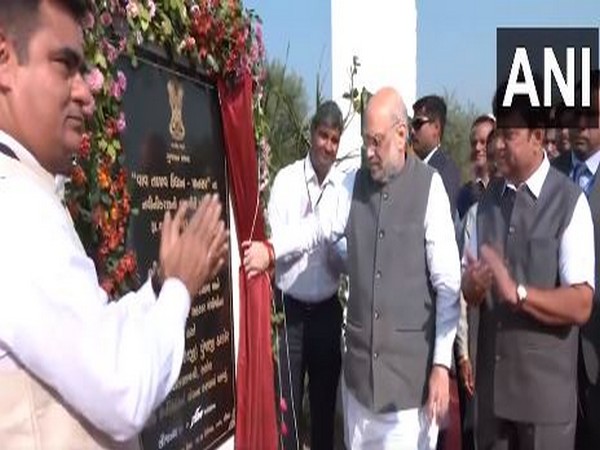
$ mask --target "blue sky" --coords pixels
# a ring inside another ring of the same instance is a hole
[[[488,111],[495,83],[496,49],[496,27],[523,27],[546,26],[569,27],[582,26],[597,27],[600,22],[600,0],[417,0],[418,17],[417,80],[417,94],[452,92],[464,104],[472,103],[482,111]],[[254,9],[263,19],[265,43],[269,58],[285,59],[289,44],[288,66],[304,78],[311,105],[314,95],[317,72],[324,78],[325,95],[330,95],[330,54],[331,50],[330,5],[327,0],[244,0],[245,7]]]

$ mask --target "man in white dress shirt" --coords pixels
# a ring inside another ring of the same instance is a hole
[[[350,296],[347,307],[346,344],[343,367],[346,443],[349,448],[398,449],[431,449],[436,447],[438,425],[447,413],[449,396],[449,371],[459,311],[460,264],[449,200],[438,172],[406,153],[408,128],[406,108],[398,92],[391,88],[384,88],[372,97],[368,105],[364,138],[369,166],[345,177],[342,189],[325,189],[324,200],[335,205],[299,223],[287,225],[286,232],[273,236],[272,243],[277,260],[311,251],[326,242],[334,242],[344,235],[347,239],[347,262],[350,284]],[[262,244],[255,243],[246,250],[245,262],[248,269],[261,268],[268,264],[268,254]]]
[[[154,290],[150,282],[115,303],[108,303],[106,293],[100,288],[93,263],[86,255],[69,216],[56,193],[55,176],[68,174],[84,130],[84,115],[91,111],[92,97],[83,77],[83,34],[79,22],[87,10],[82,0],[13,0],[0,2],[0,209],[3,213],[0,231],[0,448],[47,449],[82,449],[111,448],[136,436],[153,410],[166,397],[179,375],[184,351],[184,332],[192,295],[223,265],[227,250],[227,234],[221,221],[219,200],[205,198],[184,231],[180,230],[187,207],[183,204],[173,219],[166,213],[161,234],[159,278]]]
[[[310,402],[311,446],[313,450],[328,450],[333,448],[334,417],[341,362],[340,338],[341,334],[342,310],[337,296],[340,274],[340,268],[336,261],[335,249],[324,245],[309,254],[303,254],[294,258],[277,260],[275,270],[277,291],[276,303],[284,312],[285,326],[280,335],[279,358],[284,387],[290,384],[291,392],[283,392],[290,406],[284,416],[288,432],[284,437],[284,448],[295,448],[302,439],[301,421],[305,373],[308,374],[308,390]],[[311,146],[305,158],[299,160],[281,169],[276,176],[271,190],[268,210],[269,222],[273,236],[285,233],[286,226],[297,223],[321,210],[333,207],[322,194],[327,186],[338,187],[343,177],[334,166],[343,126],[343,115],[335,102],[327,101],[319,106],[311,122]]]

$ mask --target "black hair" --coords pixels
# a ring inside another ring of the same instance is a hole
[[[440,140],[443,136],[446,122],[447,108],[446,103],[442,97],[435,95],[429,95],[421,98],[416,101],[413,106],[413,110],[415,114],[422,109],[429,118],[439,122],[440,126]]]
[[[324,126],[328,128],[332,128],[338,130],[340,134],[342,133],[344,126],[342,113],[338,105],[334,101],[330,100],[324,102],[318,106],[317,110],[311,121],[310,130],[312,134],[319,126]]]
[[[493,113],[497,119],[497,126],[500,128],[526,128],[530,129],[541,128],[548,128],[550,121],[550,115],[551,109],[543,106],[536,107],[532,107],[529,100],[529,96],[525,95],[515,95],[512,100],[511,105],[506,107],[502,105],[508,86],[508,79],[499,84],[494,95],[492,105]],[[543,92],[543,86],[542,79],[537,74],[533,74],[533,81],[537,93]]]
[[[27,50],[30,38],[37,28],[39,20],[39,10],[41,5],[44,0],[0,0],[0,29],[10,37],[14,42],[15,47],[19,60],[27,60],[28,55]],[[71,15],[76,21],[81,22],[86,14],[90,9],[90,5],[89,0],[52,0],[52,2],[58,5]]]

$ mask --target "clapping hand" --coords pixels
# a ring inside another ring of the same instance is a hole
[[[484,261],[478,260],[467,250],[466,252],[467,266],[463,274],[461,285],[464,297],[468,304],[474,306],[479,306],[483,300],[492,283],[492,272],[489,267]]]
[[[188,211],[188,202],[182,202],[173,218],[169,212],[165,213],[161,231],[161,239],[159,255],[160,264],[159,275],[162,280],[172,277],[180,279],[184,284],[192,297],[196,295],[204,284],[215,276],[225,263],[228,252],[228,232],[225,228],[224,222],[220,219],[222,207],[217,195],[210,196],[206,194],[201,201],[197,209],[185,227],[185,216]]]
[[[483,245],[481,249],[481,258],[484,263],[490,270],[499,298],[504,301],[513,306],[518,305],[517,291],[517,287],[516,283],[511,276],[509,271],[506,265],[498,253],[491,247],[487,245]]]

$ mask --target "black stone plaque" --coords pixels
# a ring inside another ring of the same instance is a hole
[[[182,200],[190,200],[193,207],[205,193],[218,193],[223,205],[227,205],[228,188],[222,126],[217,92],[215,86],[186,66],[173,64],[153,52],[140,51],[137,67],[133,68],[128,60],[121,60],[119,66],[127,76],[128,84],[123,103],[128,124],[122,140],[126,153],[126,164],[131,180],[132,205],[138,212],[132,215],[127,244],[137,252],[140,279],[145,280],[152,265],[158,258],[161,223],[166,210],[174,211]],[[193,302],[186,328],[185,356],[179,379],[168,397],[152,416],[141,436],[144,450],[215,449],[233,434],[235,423],[234,343],[230,263],[216,277],[204,286]],[[228,208],[223,208],[223,218],[229,228]]]

